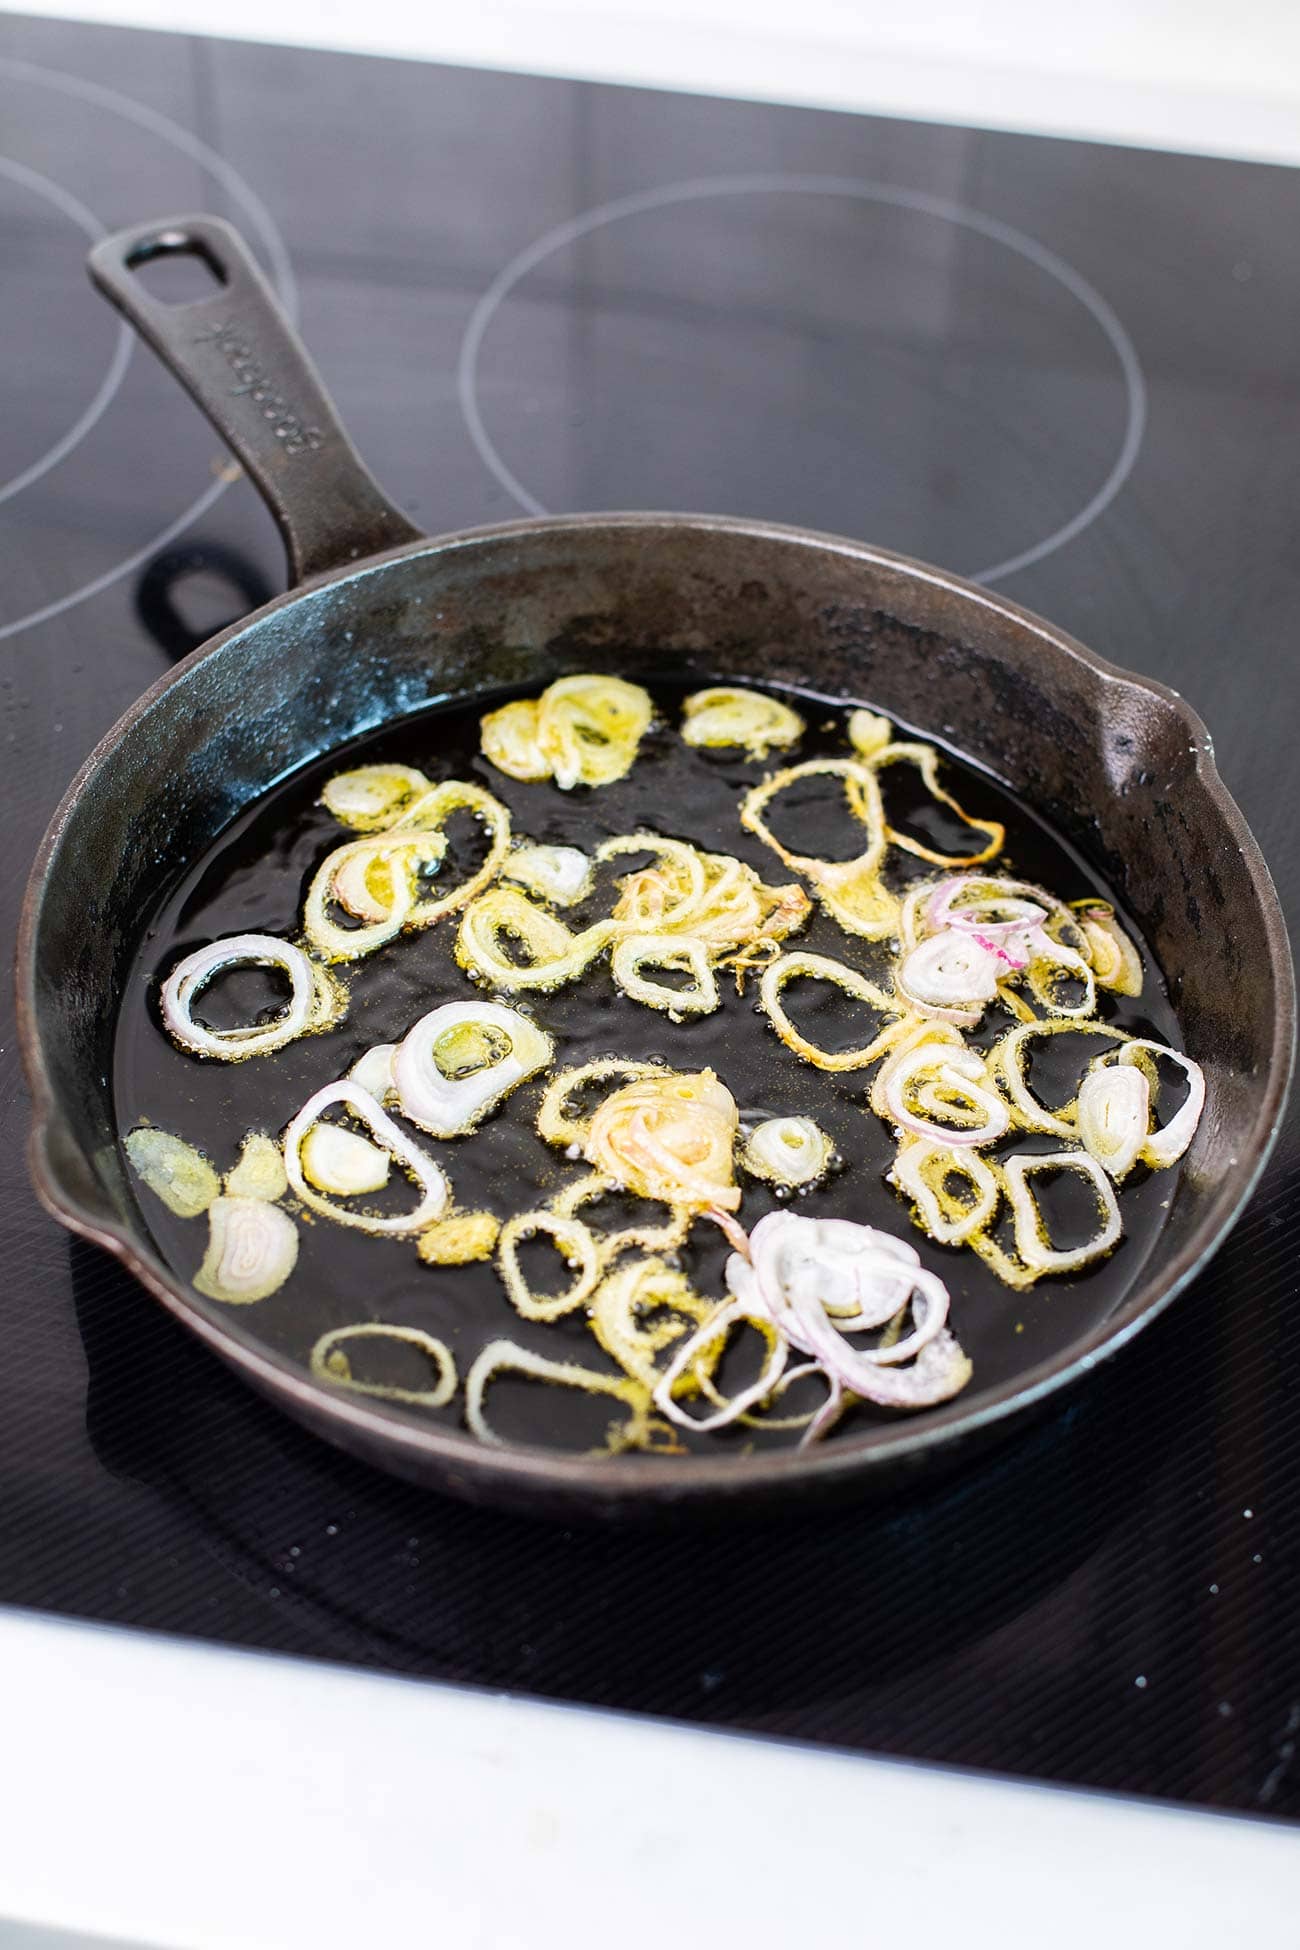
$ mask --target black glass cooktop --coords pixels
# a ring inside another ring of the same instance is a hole
[[[84,280],[83,252],[99,229],[200,206],[230,215],[250,234],[301,323],[363,451],[414,517],[434,531],[544,509],[671,506],[767,516],[860,535],[986,578],[1118,660],[1179,687],[1198,706],[1294,914],[1300,893],[1295,635],[1300,606],[1300,174],[1280,168],[13,18],[0,19],[0,389],[0,671],[5,915],[11,932],[30,856],[63,786],[96,738],[174,655],[280,586],[271,524],[176,387],[127,337]],[[1230,1245],[1176,1308],[1054,1415],[958,1479],[898,1505],[692,1536],[570,1532],[474,1512],[388,1481],[300,1433],[244,1390],[97,1252],[72,1242],[37,1209],[21,1163],[26,1111],[5,999],[0,1599],[108,1620],[792,1736],[1290,1816],[1300,1814],[1300,1310],[1294,1125]]]

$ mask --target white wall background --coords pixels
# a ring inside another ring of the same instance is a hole
[[[639,83],[1122,141],[1300,163],[1300,0],[1078,0],[1070,7],[1039,0],[932,0],[928,6],[883,0],[547,0],[20,0],[22,11]]]

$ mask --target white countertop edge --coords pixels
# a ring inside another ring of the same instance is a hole
[[[1099,24],[1093,45],[1078,62],[1044,37],[1042,6],[1034,0],[1000,0],[969,11],[972,29],[984,14],[999,32],[963,35],[958,21],[944,41],[912,49],[882,30],[870,4],[853,20],[824,0],[801,16],[768,0],[579,0],[565,8],[540,0],[498,0],[471,6],[431,0],[136,0],[25,0],[28,14],[666,89],[1293,165],[1300,162],[1300,48],[1291,50],[1294,29],[1268,0],[1238,0],[1233,47],[1271,13],[1285,38],[1247,62],[1217,61],[1214,40],[1204,36],[1170,65],[1171,26],[1163,8],[1114,13],[1119,0],[1091,0]],[[1210,0],[1183,0],[1184,13],[1204,14]]]
[[[1054,1950],[1171,1941],[1188,1950],[1275,1939],[1294,1923],[1297,1837],[1287,1827],[566,1707],[0,1609],[0,1669],[6,1676],[4,1763],[0,1778],[0,1915],[180,1950],[325,1950],[438,1941],[463,1950],[653,1950],[671,1941],[777,1950],[827,1933],[926,1950],[1001,1950],[1050,1940]]]

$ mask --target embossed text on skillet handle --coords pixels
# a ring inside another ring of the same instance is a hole
[[[421,538],[420,532],[384,495],[349,440],[317,372],[243,238],[225,221],[200,214],[161,220],[109,235],[92,249],[87,262],[92,281],[126,317],[197,402],[263,495],[284,540],[291,582],[349,565],[372,553]],[[178,253],[200,258],[215,280],[211,295],[175,305],[154,297],[136,272],[149,260]]]

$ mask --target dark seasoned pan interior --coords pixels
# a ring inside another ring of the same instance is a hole
[[[397,1041],[426,1010],[477,993],[453,955],[457,916],[394,943],[345,970],[352,1005],[339,1027],[242,1063],[207,1062],[174,1047],[158,1019],[159,980],[182,955],[221,936],[253,932],[293,937],[311,875],[344,833],[319,800],[325,778],[351,764],[401,761],[435,778],[473,778],[507,803],[516,835],[591,849],[606,836],[651,830],[741,857],[771,881],[789,875],[738,819],[741,796],[782,760],[690,749],[677,734],[681,689],[653,684],[657,721],[628,777],[597,790],[515,782],[479,754],[479,707],[425,712],[298,773],[238,820],[187,873],[152,919],[126,989],[114,1059],[118,1130],[147,1122],[197,1143],[221,1172],[234,1164],[249,1129],[278,1133],[313,1090],[340,1076],[373,1044]],[[1076,1275],[1012,1292],[970,1250],[937,1246],[912,1229],[906,1206],[884,1182],[896,1146],[865,1103],[871,1072],[824,1073],[785,1049],[755,1006],[756,977],[740,993],[724,971],[721,1011],[679,1024],[618,994],[602,958],[577,983],[523,1002],[556,1043],[555,1070],[607,1056],[661,1059],[682,1070],[714,1067],[751,1123],[766,1115],[808,1114],[833,1138],[842,1165],[828,1182],[799,1197],[801,1214],[853,1219],[909,1238],[953,1292],[953,1327],[975,1366],[968,1402],[1060,1353],[1108,1317],[1136,1281],[1175,1192],[1177,1171],[1135,1175],[1120,1197],[1126,1236],[1113,1257]],[[446,1269],[421,1264],[411,1239],[377,1239],[306,1214],[296,1271],[240,1321],[268,1347],[302,1364],[320,1335],[364,1320],[418,1328],[450,1345],[461,1377],[484,1344],[504,1336],[545,1356],[617,1374],[578,1313],[545,1325],[519,1319],[491,1262]],[[541,1140],[532,1124],[546,1075],[518,1088],[475,1134],[430,1147],[451,1176],[457,1206],[509,1215],[536,1208],[588,1169]],[[1040,883],[1066,900],[1109,892],[1070,848],[986,775],[948,758],[945,786],[969,812],[1008,827],[997,870]],[[513,1439],[580,1450],[599,1445],[612,1414],[609,1400],[535,1382],[504,1380],[493,1389],[493,1425]],[[854,852],[861,839],[832,780],[807,779],[773,815],[778,832],[803,852],[834,857]],[[893,767],[882,776],[890,822],[940,850],[959,852],[971,836],[923,791],[913,767]],[[824,1048],[864,1040],[856,1005],[828,984],[794,983],[786,1000],[794,1019]],[[1148,952],[1141,999],[1102,994],[1101,1017],[1129,1033],[1175,1043],[1178,1026]],[[203,1007],[213,1025],[251,1021],[279,1000],[281,977],[251,968],[221,977]],[[192,1277],[207,1241],[204,1218],[179,1219],[143,1190],[140,1216],[178,1279]],[[1068,1037],[1043,1044],[1031,1080],[1043,1102],[1068,1099],[1097,1045]],[[819,909],[791,944],[889,977],[886,948],[853,940]],[[410,1344],[371,1342],[352,1349],[368,1379],[416,1389],[428,1386],[428,1367]],[[697,1292],[721,1299],[726,1241],[701,1220],[678,1257]],[[798,748],[799,760],[846,754],[845,708],[793,694],[809,728]],[[798,1433],[744,1427],[681,1438],[704,1454],[795,1444]],[[1090,1197],[1067,1177],[1056,1188],[1058,1240],[1086,1239],[1096,1221]],[[563,917],[575,929],[609,910],[613,877],[636,862],[622,858],[602,871],[591,897]],[[773,1187],[742,1177],[746,1228],[779,1204]],[[527,1253],[539,1282],[559,1287],[571,1276],[541,1242]],[[862,1404],[845,1417],[832,1441],[897,1418]],[[484,838],[468,815],[453,834],[471,871]],[[897,885],[935,876],[936,868],[893,851]],[[1057,1139],[1017,1134],[992,1153],[1059,1150]],[[461,1391],[443,1408],[400,1411],[462,1425]],[[971,1042],[989,1046],[1011,1023],[997,1008]],[[379,1205],[409,1206],[412,1193],[400,1176]],[[758,1344],[731,1357],[738,1384]],[[620,1224],[645,1220],[630,1201]]]

